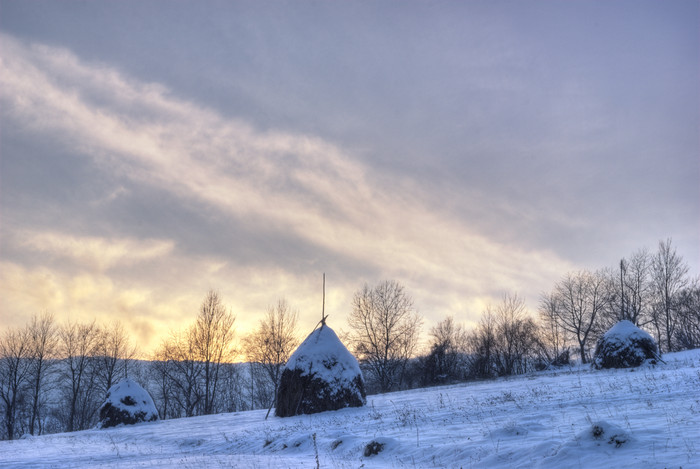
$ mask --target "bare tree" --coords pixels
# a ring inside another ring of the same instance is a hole
[[[678,310],[678,324],[676,329],[675,342],[678,348],[683,349],[692,349],[700,347],[700,279],[695,279],[691,286],[681,291],[677,302]]]
[[[566,332],[561,326],[558,318],[558,314],[561,308],[558,304],[559,298],[555,293],[550,293],[542,296],[540,303],[539,314],[541,327],[540,328],[540,350],[547,365],[553,362],[564,353],[568,354],[568,350]]]
[[[601,272],[581,271],[573,274],[569,273],[555,285],[551,305],[557,308],[551,312],[556,316],[558,324],[575,339],[578,345],[582,363],[587,363],[587,347],[595,332],[599,315],[605,308],[607,299],[606,290],[606,276]]]
[[[0,340],[0,396],[4,409],[4,429],[5,437],[10,440],[14,439],[19,404],[26,389],[30,369],[29,364],[30,342],[26,327],[21,329],[10,329],[6,331]]]
[[[601,318],[606,329],[621,320],[627,320],[639,326],[646,324],[651,320],[652,295],[651,270],[652,259],[647,249],[640,249],[632,254],[629,258],[622,258],[619,264],[619,269],[610,270],[608,282],[609,288],[609,306],[604,318]]]
[[[412,299],[405,293],[403,286],[394,281],[383,281],[371,289],[367,284],[354,295],[353,308],[348,320],[350,328],[349,338],[356,354],[367,365],[381,392],[386,392],[400,383],[408,361],[414,352],[418,341],[418,334],[422,321],[419,315],[414,311]]]
[[[670,238],[665,241],[660,241],[658,250],[652,261],[652,278],[654,291],[656,298],[656,304],[653,315],[653,324],[656,330],[660,348],[665,340],[665,351],[673,351],[673,341],[678,319],[676,301],[680,292],[689,285],[688,272],[688,267],[672,245]]]
[[[247,360],[251,363],[256,363],[261,366],[270,382],[271,386],[274,390],[273,402],[277,402],[277,391],[282,368],[299,343],[296,331],[296,325],[298,317],[298,312],[292,309],[284,299],[280,299],[276,306],[269,307],[264,318],[260,321],[257,328],[244,339],[244,350]]]
[[[456,323],[453,316],[447,316],[446,318],[439,322],[436,326],[432,327],[429,333],[432,339],[432,343],[440,345],[445,349],[460,353],[465,351],[467,334],[463,326],[463,325]]]
[[[220,394],[222,402],[222,412],[235,412],[249,410],[245,394],[245,378],[243,377],[244,369],[243,364],[233,363],[222,364],[221,376],[222,384]]]
[[[496,308],[495,312],[496,334],[496,351],[495,355],[498,374],[503,376],[526,373],[529,359],[533,357],[538,341],[538,332],[536,324],[527,314],[524,299],[516,295],[504,295],[503,299]]]
[[[130,361],[134,358],[136,351],[124,329],[121,321],[114,321],[108,326],[102,329],[97,347],[97,359],[99,363],[98,375],[102,392],[106,394],[109,389],[120,380],[128,376],[128,366]]]
[[[155,353],[149,364],[150,373],[154,391],[152,395],[157,406],[159,414],[162,419],[166,419],[174,416],[172,408],[172,403],[174,391],[174,385],[170,375],[169,365],[164,346],[161,346]]]
[[[274,386],[270,381],[268,376],[265,370],[261,364],[257,362],[248,362],[248,372],[247,383],[248,389],[246,390],[248,399],[250,399],[250,409],[269,408],[274,403],[273,398],[275,391]]]
[[[41,410],[47,378],[56,363],[58,341],[57,328],[52,314],[47,312],[39,316],[35,314],[28,327],[30,370],[29,378],[31,387],[31,413],[29,425],[29,432],[34,436],[36,429],[40,435],[42,430]]]
[[[502,376],[525,373],[539,355],[541,344],[538,327],[534,320],[528,315],[524,300],[519,296],[505,294],[501,302],[494,308],[489,304],[484,312],[478,325],[469,335],[469,353],[468,357],[470,374],[474,377],[481,378],[489,378],[495,375]]]
[[[220,364],[232,361],[235,355],[233,343],[235,316],[226,310],[219,297],[218,293],[212,290],[207,295],[202,303],[194,326],[191,330],[190,339],[193,343],[193,347],[197,357],[203,364],[204,391],[203,414],[210,414],[215,412],[215,404],[219,379]]]
[[[168,394],[180,411],[177,416],[191,417],[195,415],[197,407],[203,398],[203,393],[200,384],[203,372],[202,362],[198,358],[198,354],[191,339],[193,333],[191,328],[186,332],[173,332],[168,339],[164,340],[156,355],[163,358],[164,363],[163,371],[166,375],[173,392]]]
[[[87,428],[91,425],[99,405],[96,399],[97,388],[96,369],[97,362],[95,357],[98,349],[100,331],[94,321],[90,323],[68,323],[59,328],[59,343],[62,359],[62,372],[65,396],[68,401],[68,414],[66,418],[66,430],[70,432]]]
[[[232,361],[235,356],[233,341],[235,316],[225,309],[216,291],[209,291],[201,305],[194,324],[183,331],[172,332],[169,338],[165,339],[155,354],[151,368],[158,378],[157,394],[163,415],[184,416],[188,417],[200,414],[211,414],[217,411],[217,399],[220,394],[219,389],[222,365]]]
[[[489,305],[481,317],[478,326],[468,335],[468,350],[469,372],[472,377],[479,378],[488,378],[493,376],[496,371],[494,365],[495,358],[497,351],[496,322],[494,313]]]
[[[468,336],[463,326],[455,322],[453,316],[448,316],[430,329],[431,342],[429,354],[423,358],[423,382],[432,384],[462,378],[465,364],[464,359],[467,353],[468,341]]]

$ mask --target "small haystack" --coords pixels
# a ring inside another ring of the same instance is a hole
[[[649,334],[635,326],[632,322],[625,320],[619,322],[604,334],[598,341],[595,351],[593,363],[596,369],[607,368],[628,368],[640,366],[649,359],[652,364],[660,360],[657,344]]]
[[[154,403],[150,395],[146,390],[133,380],[126,378],[110,388],[106,396],[106,400],[99,410],[99,420],[98,428],[106,428],[124,424],[128,425],[142,422],[158,420],[158,413]]]
[[[366,403],[366,395],[363,377],[357,361],[342,343],[332,329],[323,321],[318,329],[314,330],[294,352],[284,368],[281,376],[276,404],[275,415],[282,417],[315,413],[349,407],[360,407]]]

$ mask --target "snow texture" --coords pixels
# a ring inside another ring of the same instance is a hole
[[[355,357],[350,353],[330,327],[324,325],[311,333],[293,353],[286,364],[284,369],[293,370],[298,369],[303,371],[303,375],[312,374],[317,378],[329,382],[333,382],[338,378],[349,381],[362,372]]]
[[[106,400],[101,407],[99,412],[100,420],[97,428],[107,428],[119,425],[129,425],[142,422],[150,421],[154,421],[158,419],[158,413],[155,405],[150,395],[146,390],[133,380],[126,378],[110,388],[106,396]]]
[[[249,411],[160,421],[133,426],[40,436],[0,442],[0,465],[3,469],[88,468],[142,469],[246,467],[257,468],[307,468],[319,466],[325,468],[425,468],[430,467],[507,469],[616,468],[700,468],[700,350],[665,354],[665,362],[653,367],[595,370],[586,365],[507,378],[368,396],[367,406],[286,418],[265,418],[266,410]],[[368,446],[382,451],[364,453]]]
[[[294,352],[283,369],[276,406],[276,416],[286,416],[315,413],[330,410],[335,410],[346,407],[357,407],[366,404],[366,397],[363,378],[358,362],[342,343],[331,328],[324,324],[319,328],[314,330]]]
[[[640,366],[648,360],[654,363],[660,359],[657,345],[652,337],[629,321],[624,320],[617,323],[600,338],[597,344],[594,356],[594,366],[599,369],[604,368],[627,368]]]

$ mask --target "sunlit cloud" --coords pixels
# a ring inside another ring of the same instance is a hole
[[[91,236],[77,236],[64,233],[23,231],[19,235],[21,245],[28,249],[40,252],[52,257],[72,260],[89,269],[101,271],[120,265],[131,265],[165,256],[173,252],[175,243],[171,240],[140,240],[129,238],[122,238],[110,239]]]
[[[332,255],[340,272],[345,261],[365,266],[365,276],[337,279],[344,302],[363,283],[392,277],[407,285],[420,311],[432,320],[455,312],[473,318],[481,312],[473,310],[506,291],[527,291],[535,297],[571,265],[547,250],[528,250],[498,243],[479,231],[477,226],[458,218],[432,194],[425,193],[416,181],[395,178],[369,168],[339,146],[315,136],[278,131],[261,131],[242,121],[178,98],[162,85],[140,83],[103,64],[85,63],[65,49],[24,44],[4,34],[0,90],[4,117],[91,158],[97,167],[188,201],[203,204],[225,217],[232,217],[254,231],[275,233],[302,241]],[[175,253],[176,240],[97,237],[35,230],[25,233],[22,248],[77,262],[89,270],[102,272],[118,266],[139,268],[144,262],[171,258],[170,264],[193,262],[185,253]],[[147,291],[163,287],[116,285],[105,275],[93,278],[77,277],[48,285],[40,303],[47,308],[62,302],[87,302],[89,298],[114,298],[114,308],[156,315],[169,307],[157,307]],[[264,295],[256,304],[272,302],[286,291],[310,293],[315,271],[302,279],[280,264],[276,278],[258,277],[253,271],[244,282],[247,292],[231,292],[252,297]],[[195,276],[211,268],[204,280],[244,274],[226,264],[230,260],[222,253],[221,258],[194,269],[187,267],[180,282],[204,283]],[[14,266],[15,284],[42,274]],[[461,200],[462,204],[481,203],[476,198]],[[124,193],[123,189],[110,194],[109,199]],[[241,308],[247,302],[236,299]]]
[[[0,262],[0,280],[3,286],[3,307],[0,313],[1,322],[9,327],[18,327],[23,325],[28,315],[48,311],[56,313],[62,322],[67,321],[90,322],[95,320],[100,324],[106,325],[115,320],[121,321],[128,329],[136,333],[145,330],[167,329],[169,319],[178,322],[178,318],[173,314],[167,319],[154,314],[159,308],[172,306],[174,302],[155,304],[156,296],[149,286],[139,287],[117,282],[107,275],[98,273],[83,273],[73,274],[57,269],[42,267],[30,268],[10,262]],[[138,344],[142,353],[148,354],[150,350],[161,338],[161,334],[153,334],[150,338],[140,334]],[[24,315],[16,314],[21,311]]]
[[[157,266],[158,276],[146,282],[142,276],[134,280],[128,276],[121,277],[110,272],[71,272],[52,266],[27,267],[14,262],[0,261],[0,282],[2,294],[2,307],[0,311],[0,323],[7,327],[18,327],[24,325],[27,316],[44,311],[54,312],[62,320],[89,322],[95,320],[103,326],[119,319],[134,336],[141,354],[147,357],[169,333],[191,325],[208,289],[218,290],[226,307],[237,317],[236,328],[240,337],[253,328],[264,311],[278,299],[285,298],[302,314],[300,331],[309,331],[318,320],[322,308],[320,279],[316,282],[297,278],[281,270],[259,268],[254,271],[241,267],[217,264],[214,260],[174,257],[163,266]],[[349,303],[345,287],[335,286],[328,288],[326,302],[327,310],[339,325]],[[238,279],[234,284],[223,280],[232,278]]]

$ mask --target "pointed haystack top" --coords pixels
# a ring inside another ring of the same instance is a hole
[[[285,369],[292,370],[297,369],[302,370],[303,375],[312,373],[316,376],[330,382],[337,377],[338,373],[342,376],[352,379],[361,373],[357,360],[342,343],[333,330],[324,324],[309,335],[296,350],[285,365]]]

